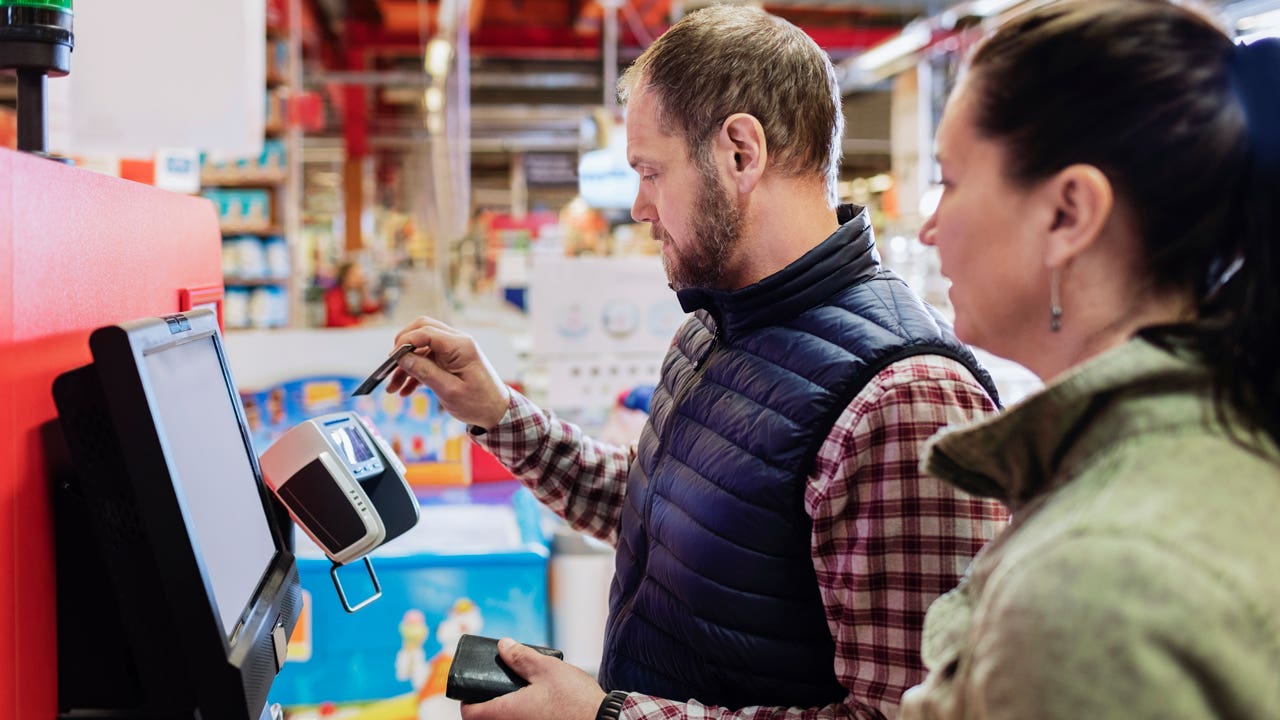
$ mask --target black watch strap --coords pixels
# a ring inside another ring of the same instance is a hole
[[[623,704],[628,696],[627,692],[615,690],[608,693],[602,702],[596,714],[596,720],[618,720]]]

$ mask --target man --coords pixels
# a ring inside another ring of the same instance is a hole
[[[956,584],[972,556],[1005,520],[1002,511],[919,475],[919,447],[938,427],[995,410],[990,379],[941,321],[899,279],[879,267],[866,211],[832,210],[843,122],[834,70],[827,56],[800,29],[756,9],[713,5],[678,22],[638,59],[619,84],[627,109],[628,154],[642,181],[632,212],[661,242],[665,269],[689,318],[672,343],[639,445],[622,449],[591,440],[505,387],[468,337],[431,318],[418,319],[395,338],[420,349],[403,360],[388,389],[408,393],[421,381],[546,503],[578,529],[617,545],[617,562],[599,684],[579,671],[505,640],[501,655],[531,686],[501,698],[462,708],[466,720],[492,719],[893,717],[902,691],[925,676],[919,657],[920,627],[930,601]]]

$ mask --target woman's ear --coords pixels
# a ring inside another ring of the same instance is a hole
[[[767,163],[767,143],[761,123],[752,115],[745,113],[736,113],[728,117],[724,122],[716,139],[717,157],[724,157],[727,161],[729,177],[739,194],[745,194],[752,191],[762,176]]]
[[[1045,263],[1048,268],[1061,268],[1093,245],[1102,234],[1111,218],[1114,207],[1114,192],[1111,183],[1104,173],[1094,166],[1086,164],[1075,164],[1063,169],[1049,179],[1037,193],[1044,201],[1050,213],[1046,215],[1048,224]]]

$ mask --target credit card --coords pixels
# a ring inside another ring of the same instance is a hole
[[[395,369],[400,358],[414,350],[414,346],[410,344],[404,344],[399,347],[384,361],[379,365],[371,375],[367,378],[352,392],[352,396],[366,395],[370,393]]]

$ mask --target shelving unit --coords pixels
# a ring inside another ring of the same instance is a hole
[[[291,279],[287,276],[245,277],[230,275],[224,275],[223,281],[224,285],[233,286],[258,287],[263,286],[277,286],[287,284]]]
[[[274,26],[269,18],[266,36],[264,147],[260,157],[221,161],[204,161],[201,174],[202,195],[213,201],[218,211],[223,239],[224,319],[227,329],[286,327],[295,323],[292,248],[295,233],[290,231],[295,167],[292,156],[297,148],[296,137],[287,129],[287,106],[296,54],[289,32]]]

